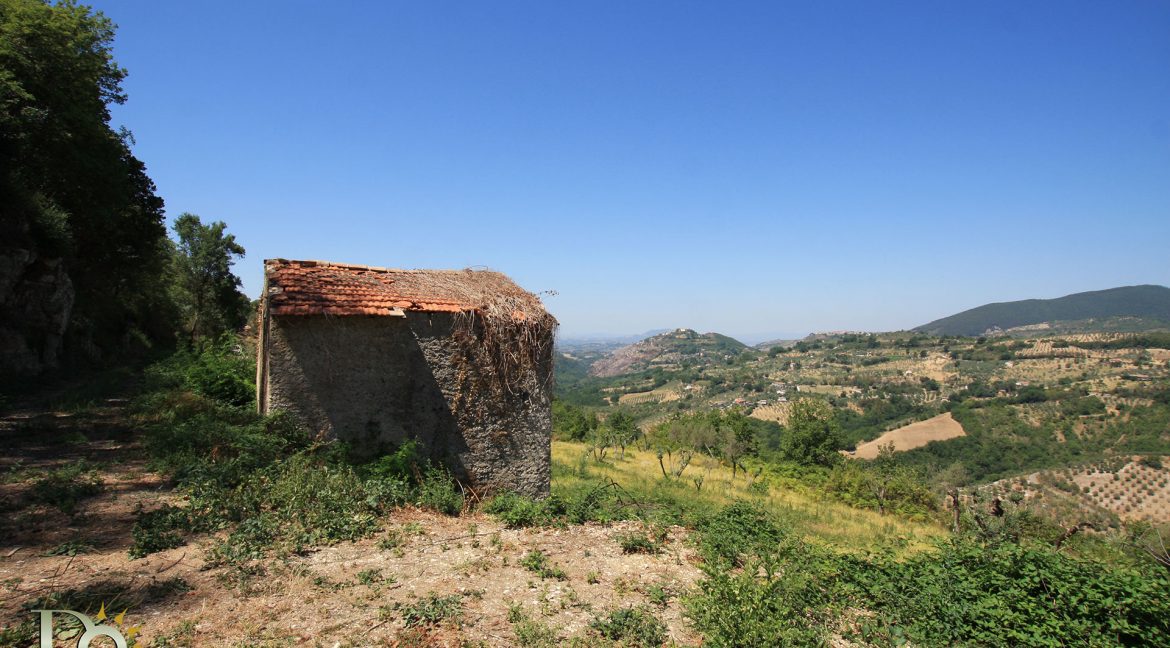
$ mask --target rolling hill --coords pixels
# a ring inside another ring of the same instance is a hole
[[[598,377],[610,377],[657,367],[676,368],[686,361],[708,362],[730,358],[745,352],[749,348],[738,340],[716,333],[699,333],[690,329],[677,329],[650,337],[619,349],[593,363],[589,374]]]
[[[997,330],[1008,331],[1022,327],[1036,327],[1060,329],[1071,331],[1137,330],[1170,327],[1170,288],[1154,285],[1141,285],[1078,293],[1054,299],[1034,299],[988,304],[952,315],[915,328],[916,331],[933,335],[959,335],[974,336]]]

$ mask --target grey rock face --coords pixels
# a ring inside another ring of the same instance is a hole
[[[65,332],[68,326],[74,302],[74,289],[61,260],[41,257],[29,250],[17,248],[0,248],[0,376],[11,377],[36,375],[58,366]]]

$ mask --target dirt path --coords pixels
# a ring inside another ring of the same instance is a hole
[[[572,526],[562,529],[512,530],[481,514],[450,517],[413,509],[400,510],[383,520],[383,530],[374,537],[238,567],[207,567],[204,557],[217,538],[197,535],[185,546],[135,560],[128,556],[137,509],[151,510],[178,498],[163,478],[148,469],[145,453],[119,401],[78,414],[26,412],[0,420],[0,439],[5,450],[0,469],[0,628],[13,628],[34,618],[27,610],[52,600],[54,607],[95,613],[103,603],[110,610],[129,609],[125,622],[140,626],[142,645],[195,646],[271,646],[462,645],[508,646],[517,644],[510,609],[555,629],[560,640],[583,635],[592,619],[614,608],[644,605],[668,626],[671,639],[681,645],[698,645],[699,639],[685,622],[678,596],[701,576],[682,528],[672,528],[666,551],[658,555],[624,554],[614,536],[640,530],[640,523]],[[54,471],[81,465],[83,478],[101,483],[99,494],[78,497],[70,514],[38,498]],[[456,602],[461,620],[418,634],[404,635],[403,609],[432,594]],[[541,578],[520,563],[534,549],[543,552],[551,564],[563,570],[565,579]]]

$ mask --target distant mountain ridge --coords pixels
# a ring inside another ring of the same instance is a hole
[[[643,340],[653,336],[668,332],[673,329],[663,328],[650,330],[640,334],[612,335],[582,335],[559,338],[555,341],[557,348],[564,351],[570,351],[587,350],[591,351],[602,350],[608,351]]]
[[[1140,285],[1071,294],[1056,299],[1034,299],[986,304],[917,327],[912,330],[933,335],[960,335],[973,336],[996,331],[1008,331],[1023,327],[1094,331],[1109,330],[1129,330],[1170,327],[1170,288],[1156,285]],[[1127,323],[1122,319],[1134,319]]]
[[[618,349],[593,363],[589,371],[590,376],[610,377],[657,367],[676,367],[686,360],[723,360],[740,354],[749,349],[746,345],[733,338],[716,333],[699,333],[690,329],[677,329],[652,336],[630,345]]]

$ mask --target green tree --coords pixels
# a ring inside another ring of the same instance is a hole
[[[586,414],[585,409],[555,399],[552,405],[552,414],[554,434],[559,439],[575,441],[584,441],[599,424],[595,413]]]
[[[624,412],[619,410],[609,415],[604,424],[612,444],[620,448],[619,459],[623,459],[627,447],[637,441],[642,435],[641,431],[636,424],[633,418]]]
[[[0,239],[39,258],[62,259],[75,292],[69,336],[93,342],[72,346],[115,355],[138,331],[158,340],[171,332],[164,282],[167,246],[162,203],[142,163],[131,152],[129,131],[111,128],[109,105],[126,101],[121,85],[126,73],[112,57],[113,23],[98,11],[69,1],[52,5],[40,0],[0,0],[0,216]]]
[[[787,426],[780,442],[780,452],[786,459],[804,465],[818,465],[829,466],[841,460],[841,456],[838,451],[844,447],[838,428],[836,417],[830,405],[822,401],[811,399],[802,399],[793,403],[789,415]]]
[[[247,320],[249,301],[240,290],[241,280],[230,270],[235,258],[245,255],[245,249],[235,241],[234,235],[225,233],[226,225],[219,220],[205,226],[195,214],[183,213],[175,222],[173,227],[178,237],[174,259],[176,301],[179,305],[186,334],[192,345],[202,339],[214,338],[226,332],[240,329]]]

